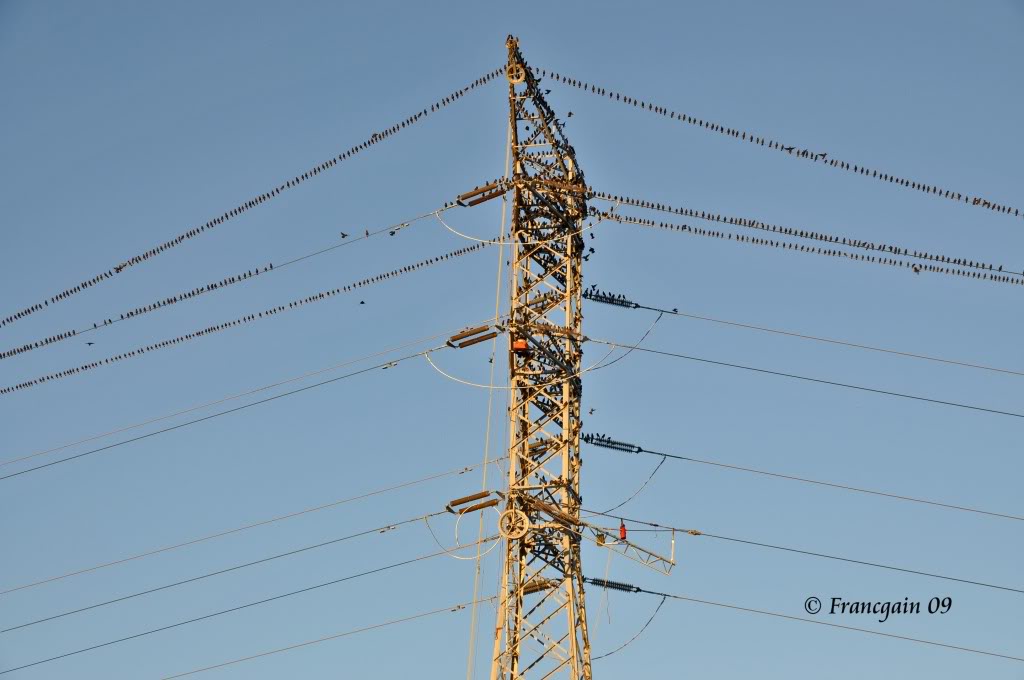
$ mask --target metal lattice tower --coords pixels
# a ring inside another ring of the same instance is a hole
[[[510,680],[524,677],[590,679],[591,672],[580,549],[580,419],[582,340],[581,292],[582,228],[586,213],[586,187],[573,150],[536,79],[520,53],[516,38],[507,39],[513,200],[511,228],[513,274],[508,329],[510,348],[510,467],[506,504],[499,521],[505,550],[491,673],[491,680]]]

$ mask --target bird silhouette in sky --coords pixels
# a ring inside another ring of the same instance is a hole
[[[591,408],[588,413],[589,415],[593,415],[594,414],[596,409],[592,408]]]
[[[365,305],[365,301],[360,301],[359,305]]]
[[[87,342],[86,344],[89,346],[91,346],[95,344],[94,342]]]
[[[368,229],[366,230],[365,231],[365,237],[369,237],[370,235],[370,233]]]
[[[342,231],[340,234],[341,238],[344,239],[348,237],[348,234]]]

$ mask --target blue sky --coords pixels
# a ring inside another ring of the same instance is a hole
[[[478,3],[0,3],[0,254],[0,317],[39,301],[280,184],[503,64],[505,34],[517,34],[530,63],[687,113],[910,178],[1020,206],[1024,3],[992,2],[726,3],[530,3],[482,8]],[[481,461],[486,438],[487,392],[446,380],[420,358],[0,483],[0,590]],[[1021,515],[1021,420],[635,353],[584,381],[585,428],[650,448]],[[649,305],[1023,371],[1021,288],[739,245],[615,224],[601,224],[583,278]],[[491,249],[265,320],[0,398],[0,460],[5,461],[463,326],[494,313],[496,250]],[[590,185],[610,193],[1023,268],[1024,222],[773,153],[552,83],[555,111],[575,113],[565,128]],[[0,332],[4,350],[269,262],[280,262],[337,242],[339,231],[358,233],[422,215],[503,170],[507,100],[498,79],[411,128],[215,230]],[[1020,588],[1024,554],[1020,523],[671,462],[621,512],[633,518]],[[817,619],[1023,656],[1019,594],[704,539],[680,538],[670,578],[585,548],[586,573],[695,597],[802,617],[805,597],[887,600],[953,598],[951,613],[875,622],[867,616]],[[651,677],[1022,678],[1022,664],[688,603],[669,603],[636,643],[594,665],[597,677]],[[441,557],[14,673],[12,679],[160,677],[472,599],[473,564]],[[432,552],[438,548],[422,525],[409,525],[0,636],[0,670]],[[0,597],[0,627],[12,625],[426,513],[482,486],[478,470]],[[469,245],[431,220],[390,237],[376,238],[90,335],[0,362],[3,386],[100,359]],[[645,341],[648,347],[1023,413],[1019,378],[666,317]],[[464,677],[470,624],[464,611],[378,630],[209,672],[221,678]],[[641,486],[656,462],[587,447],[583,483],[586,506],[614,506]],[[588,603],[595,656],[633,637],[658,600],[590,589]],[[586,334],[629,343],[648,329],[654,315],[587,304]],[[489,345],[435,357],[442,368],[470,382],[488,382]],[[500,204],[451,213],[452,226],[485,239],[500,229]],[[486,603],[479,608],[477,677],[485,677],[494,613]],[[504,448],[504,393],[492,402],[491,456]],[[482,596],[495,593],[498,551],[483,560]],[[451,544],[453,525],[440,517],[437,537]],[[654,550],[668,549],[664,537],[644,537]]]

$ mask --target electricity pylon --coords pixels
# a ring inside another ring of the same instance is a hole
[[[491,680],[562,677],[590,680],[591,672],[580,549],[580,415],[582,347],[581,272],[587,189],[572,148],[535,77],[521,55],[516,38],[507,39],[512,175],[512,283],[508,326],[510,378],[510,465],[506,504],[498,522],[505,550],[491,673]]]
[[[580,519],[580,403],[582,391],[582,293],[583,233],[589,191],[559,121],[547,103],[538,81],[523,59],[516,39],[509,35],[506,73],[509,84],[511,177],[479,187],[458,197],[458,204],[471,207],[513,191],[511,231],[512,265],[511,300],[506,330],[509,341],[510,401],[509,478],[504,508],[499,517],[499,531],[505,548],[490,680],[548,679],[555,677],[588,680],[592,678],[580,547],[583,539],[667,575],[675,564],[675,536],[672,532],[672,552],[668,558],[626,541],[624,527],[616,541],[606,530]],[[448,344],[462,349],[497,336],[484,325],[452,336]],[[497,498],[457,510],[453,508],[491,495],[486,491],[451,501],[447,510],[464,514],[497,505]]]

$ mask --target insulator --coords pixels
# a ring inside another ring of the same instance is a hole
[[[491,500],[476,504],[459,510],[458,514],[461,515],[481,510],[498,505],[500,500],[496,499],[491,499]]]
[[[612,295],[601,291],[592,291],[588,290],[583,292],[583,298],[589,300],[606,304],[630,308],[637,308],[638,304],[627,299],[623,296]]]
[[[458,498],[453,500],[448,503],[449,508],[465,504],[466,503],[482,499],[490,495],[490,491],[481,491],[467,496]]]
[[[590,578],[586,580],[592,584],[603,587],[607,589],[619,590],[624,592],[637,593],[641,590],[639,587],[624,583],[600,578]]]
[[[582,439],[585,443],[612,449],[632,453],[640,453],[644,450],[639,446],[614,440],[601,435],[583,434]]]
[[[498,333],[493,331],[482,336],[463,341],[457,345],[459,349],[468,347],[497,337]]]
[[[490,327],[486,325],[465,330],[450,337],[448,342],[455,342],[482,332],[488,329]]]
[[[467,199],[489,191],[497,187],[499,183],[498,182],[494,182],[462,194],[458,196],[458,201],[464,201]]]

